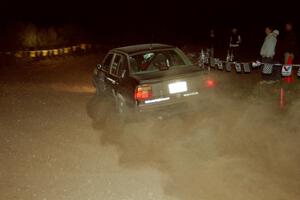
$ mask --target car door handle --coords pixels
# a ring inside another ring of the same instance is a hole
[[[115,80],[108,77],[107,76],[107,80],[108,80],[113,84],[117,84],[117,82]]]

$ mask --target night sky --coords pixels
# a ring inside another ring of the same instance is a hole
[[[246,22],[252,24],[268,22],[270,21],[275,22],[284,18],[293,18],[297,19],[297,6],[291,1],[282,1],[282,3],[275,1],[259,1],[255,0],[249,1],[234,1],[230,0],[224,1],[187,1],[165,1],[152,0],[144,1],[130,1],[126,0],[120,1],[66,1],[51,0],[45,1],[27,1],[12,1],[2,2],[1,17],[2,21],[14,19],[31,20],[42,24],[47,23],[55,23],[76,22],[80,23],[95,22],[103,23],[104,22],[117,22],[120,18],[129,22],[133,25],[141,26],[145,21],[165,26],[165,22],[173,21],[167,27],[174,25],[177,21],[182,22],[187,20],[197,24],[201,19],[206,21],[209,25],[211,23],[220,24],[224,23],[229,24],[233,23],[242,24]]]
[[[233,26],[238,27],[240,31],[244,36],[246,43],[252,44],[253,38],[261,40],[264,36],[264,26],[271,25],[278,29],[282,30],[285,21],[292,21],[298,24],[297,7],[292,1],[283,1],[279,3],[275,1],[235,1],[229,0],[220,2],[216,1],[159,1],[155,0],[141,1],[93,1],[44,1],[28,1],[16,2],[10,1],[2,4],[1,9],[1,27],[4,28],[13,23],[20,22],[26,23],[31,22],[41,27],[56,26],[63,26],[66,24],[75,24],[90,33],[92,39],[98,39],[110,37],[114,41],[121,41],[131,37],[130,43],[136,39],[138,43],[141,37],[141,41],[150,40],[172,42],[184,41],[201,42],[206,40],[210,28],[215,28],[217,37],[222,38],[227,37],[228,33]]]

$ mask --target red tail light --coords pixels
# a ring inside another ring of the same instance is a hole
[[[209,79],[205,81],[205,85],[207,88],[211,88],[215,87],[215,81],[211,79]]]
[[[140,85],[136,88],[135,93],[135,99],[138,100],[146,100],[152,97],[152,89],[151,85],[146,85],[146,84],[144,85]]]

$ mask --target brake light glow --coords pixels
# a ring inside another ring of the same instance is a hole
[[[149,85],[140,85],[136,88],[135,93],[135,99],[138,100],[146,100],[152,97],[152,87]]]

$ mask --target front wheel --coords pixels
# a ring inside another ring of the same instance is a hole
[[[107,91],[107,85],[106,87],[105,83],[101,83],[103,84],[97,84],[96,87],[96,95],[99,95],[97,96],[105,94]]]
[[[99,127],[103,128],[105,125],[107,120],[112,112],[113,105],[111,101],[111,99],[106,96],[102,96],[94,95],[89,101],[86,106],[88,116],[93,120],[93,124],[97,124],[101,125]]]

